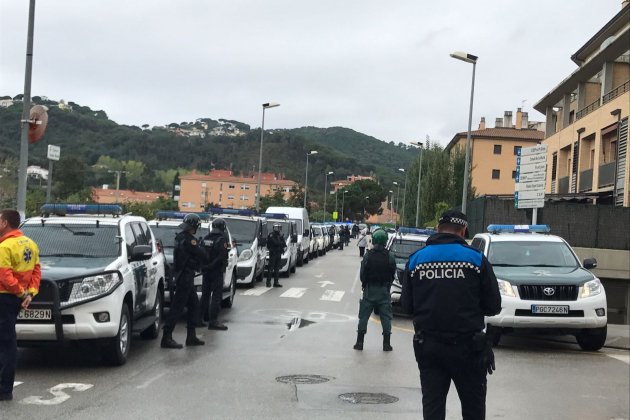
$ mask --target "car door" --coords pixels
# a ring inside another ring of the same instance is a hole
[[[134,277],[136,284],[136,297],[134,307],[134,313],[138,315],[142,314],[151,309],[155,300],[155,293],[152,291],[157,281],[156,276],[157,268],[151,264],[157,261],[153,258],[133,262],[134,266]],[[135,237],[135,245],[147,245],[152,246],[151,241],[152,238],[147,238],[140,222],[131,222],[129,225]]]
[[[267,224],[265,220],[261,220],[259,227],[259,242],[258,265],[260,272],[264,271],[266,262],[267,250],[266,245],[266,241],[268,234],[268,229]]]
[[[298,231],[297,230],[297,226],[296,222],[292,221],[290,223],[290,240],[292,257],[293,265],[297,265],[297,261],[298,245],[297,241],[293,241],[293,237],[297,238]]]
[[[224,277],[224,288],[229,288],[232,280],[232,275],[235,270],[237,264],[238,258],[238,251],[233,238],[228,228],[229,243],[228,246],[229,247],[228,254],[228,261],[227,266]]]
[[[147,295],[147,309],[152,309],[155,303],[160,279],[165,279],[165,257],[164,253],[159,251],[155,238],[147,223],[143,222],[138,222],[147,243],[151,246],[152,252],[151,258],[145,262],[148,270],[149,280],[149,291]]]

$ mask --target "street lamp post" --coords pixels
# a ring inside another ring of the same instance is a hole
[[[366,196],[364,201],[363,212],[363,221],[366,222],[366,211],[365,209],[367,201],[369,198],[369,196]]]
[[[403,200],[403,207],[402,211],[401,224],[405,224],[405,217],[404,219],[406,203],[407,190],[407,186],[408,174],[406,170],[402,168],[399,168],[399,171],[405,173],[404,195]]]
[[[421,184],[422,158],[423,142],[411,142],[410,144],[417,146],[419,149],[419,156],[418,185],[416,205],[415,227],[420,227],[419,224],[420,206]]]
[[[324,220],[322,221],[325,221],[326,217],[326,210],[327,192],[327,179],[328,175],[331,175],[335,173],[332,171],[325,173],[325,180],[324,199]]]
[[[265,111],[266,109],[280,106],[280,103],[270,102],[268,103],[262,104],[262,110],[263,108],[262,117],[261,135],[260,144],[259,159],[258,172],[258,176],[256,196],[256,211],[260,210],[261,181],[262,167],[263,145],[264,133]]]
[[[390,208],[390,221],[393,221],[393,190],[389,190],[390,196],[389,200]]]
[[[394,181],[393,184],[397,186],[396,203],[396,211],[397,215],[396,224],[398,224],[399,216],[399,202],[400,190],[400,186],[398,182]]]
[[[345,190],[344,190],[342,194],[342,223],[345,219],[344,215],[345,199],[345,194],[349,192]]]
[[[466,214],[467,206],[467,196],[469,179],[471,146],[471,131],[473,107],[474,92],[476,65],[478,58],[477,56],[458,51],[450,54],[451,57],[471,64],[473,65],[472,76],[471,92],[470,96],[469,115],[467,137],[465,157],[465,161],[464,176],[462,192],[462,213]]]
[[[306,172],[305,176],[304,197],[304,207],[306,210],[307,206],[307,199],[308,179],[308,167],[309,157],[310,155],[314,155],[318,153],[316,150],[312,150],[306,154]]]

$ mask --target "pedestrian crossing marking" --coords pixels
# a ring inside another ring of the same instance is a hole
[[[287,291],[280,295],[280,297],[291,298],[300,298],[305,294],[308,289],[306,288],[299,288],[295,287],[287,290]]]
[[[272,290],[270,288],[262,287],[257,287],[259,288],[255,288],[249,289],[241,293],[240,294],[240,295],[247,296],[260,296],[270,290]]]
[[[17,381],[15,381],[13,386],[14,388],[22,384],[23,384],[23,382]]]
[[[340,302],[343,297],[345,293],[344,291],[326,290],[325,291],[320,299],[320,300],[325,301],[331,301]]]

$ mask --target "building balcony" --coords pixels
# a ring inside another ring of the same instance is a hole
[[[616,164],[616,160],[608,163],[599,166],[599,174],[598,187],[600,188],[614,185],[614,180]]]
[[[596,101],[590,104],[584,108],[578,111],[575,115],[575,119],[576,121],[580,119],[594,111],[600,107],[601,103],[599,97]]]
[[[583,192],[590,191],[592,190],[593,178],[593,169],[588,169],[580,172],[579,185],[579,192]]]
[[[559,178],[558,181],[558,187],[557,194],[565,194],[569,192],[569,179],[571,179],[567,176],[568,177]]]
[[[605,104],[609,102],[619,96],[625,93],[630,91],[630,79],[623,84],[615,88],[603,96],[603,104]]]

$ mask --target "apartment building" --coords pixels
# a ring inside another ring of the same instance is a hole
[[[494,128],[486,127],[485,118],[482,116],[478,129],[471,131],[471,184],[478,196],[489,195],[513,195],[515,190],[516,159],[519,148],[534,146],[544,139],[544,132],[537,129],[542,123],[529,121],[528,113],[517,108],[516,117],[514,124],[512,119],[513,115],[512,111],[505,111],[503,118],[496,118]],[[451,153],[456,150],[465,150],[467,139],[467,132],[461,132],[456,134],[446,147],[446,152]]]
[[[341,189],[345,188],[351,184],[358,181],[363,180],[370,180],[374,181],[374,177],[370,176],[356,175],[350,175],[345,178],[340,180],[330,181],[333,187],[333,191],[336,192]]]
[[[628,128],[628,117],[630,109],[630,5],[625,0],[621,10],[581,47],[570,58],[579,67],[535,104],[534,108],[547,116],[544,144],[548,145],[547,183],[546,192],[553,194],[589,194],[599,203],[629,206],[630,202],[628,191],[630,171],[627,156]]]
[[[235,176],[231,170],[213,170],[205,174],[201,174],[194,171],[190,174],[180,177],[179,208],[183,211],[203,211],[210,203],[226,208],[244,209],[255,207],[256,201],[256,190],[258,178],[258,174],[254,173],[249,176]],[[261,177],[261,196],[272,195],[281,190],[285,199],[289,198],[291,190],[298,186],[296,182],[284,179],[284,176],[271,173],[263,173]]]

